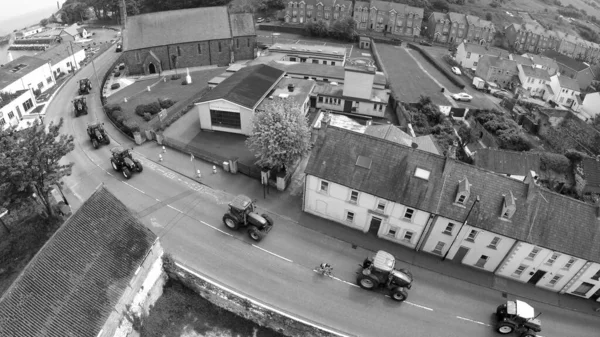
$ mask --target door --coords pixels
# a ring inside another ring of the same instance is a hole
[[[377,235],[381,226],[382,222],[382,219],[374,216],[372,216],[371,219],[370,223],[369,232],[370,233]]]
[[[461,263],[464,258],[469,251],[470,249],[466,247],[462,246],[458,249],[452,260],[454,262]]]
[[[347,112],[351,112],[352,108],[352,101],[346,100],[344,102],[344,110],[342,111]]]
[[[528,283],[531,284],[537,284],[537,282],[548,272],[541,270],[539,270],[534,273],[534,275],[529,279]]]
[[[152,63],[150,63],[148,67],[149,73],[150,74],[155,74],[156,72],[156,68],[154,64]]]
[[[574,292],[573,290],[573,294],[581,296],[586,296],[587,293],[592,289],[594,285],[586,282],[583,282]]]
[[[312,96],[314,97],[310,97],[310,107],[315,108],[316,108],[316,104],[317,100],[316,97]]]

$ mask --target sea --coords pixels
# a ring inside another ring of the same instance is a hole
[[[7,19],[0,21],[0,36],[3,36],[17,30],[37,24],[41,20],[48,17],[52,14],[57,11],[56,5],[50,7],[33,10],[26,14]],[[8,49],[10,43],[0,45],[0,66],[9,62]],[[31,51],[13,50],[10,51],[13,60],[21,56],[27,55],[28,56],[33,56],[41,51]]]

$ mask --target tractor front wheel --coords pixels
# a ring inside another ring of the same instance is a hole
[[[406,300],[408,294],[407,293],[405,290],[399,287],[396,288],[391,291],[391,298],[397,301],[401,302],[405,300]]]
[[[239,228],[239,224],[237,220],[232,216],[229,214],[225,214],[223,217],[223,222],[225,225],[227,227],[232,230],[236,230]]]
[[[96,139],[92,139],[92,147],[93,145],[94,149],[98,149],[99,148],[99,144],[97,140]]]
[[[379,286],[379,281],[375,277],[370,274],[366,275],[362,273],[357,277],[357,282],[360,287],[364,289],[370,290],[374,289]]]
[[[132,175],[130,170],[128,169],[130,168],[124,167],[122,171],[123,176],[127,179],[130,179]]]
[[[257,227],[253,226],[252,226],[248,229],[248,233],[250,237],[250,238],[257,242],[260,242],[263,238],[264,235],[263,234]]]
[[[506,322],[502,322],[500,323],[499,323],[496,329],[500,334],[509,334],[513,332],[515,328],[513,324]]]
[[[115,171],[119,171],[119,167],[113,158],[112,160],[111,158],[111,164],[113,168]]]

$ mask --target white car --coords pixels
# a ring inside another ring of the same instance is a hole
[[[460,75],[462,74],[459,68],[457,67],[452,67],[451,70],[454,74]]]
[[[473,97],[471,95],[464,93],[457,93],[459,94],[455,94],[451,95],[452,98],[457,101],[464,101],[468,102],[472,100]]]
[[[264,18],[260,17],[256,20],[257,23],[261,23],[264,22]]]

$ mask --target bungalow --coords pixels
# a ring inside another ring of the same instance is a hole
[[[22,56],[0,67],[0,91],[12,93],[23,90],[28,90],[30,89],[35,91],[44,92],[56,84],[52,70],[48,61],[36,57],[26,56]]]
[[[286,61],[304,63],[321,64],[342,67],[345,65],[346,57],[346,48],[342,47],[292,44],[285,44],[277,43],[268,48],[271,53],[283,54],[281,60]]]

